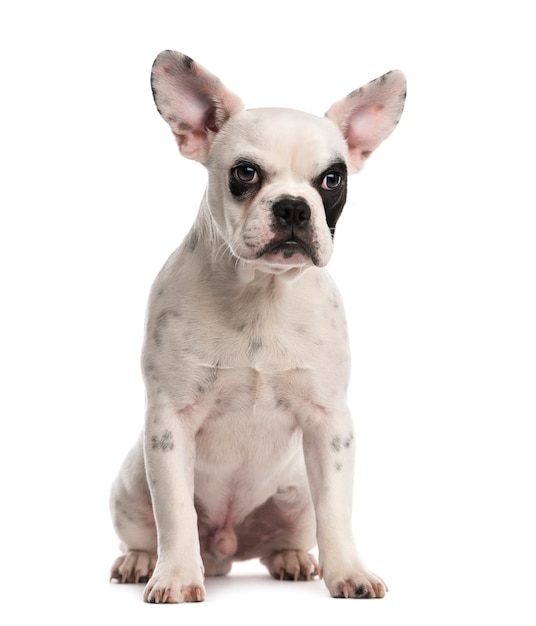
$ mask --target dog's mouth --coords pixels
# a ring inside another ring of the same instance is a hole
[[[284,242],[276,244],[270,247],[267,251],[268,252],[277,254],[280,253],[282,254],[284,258],[289,258],[297,254],[308,254],[307,250],[305,249],[304,245],[297,241],[293,240],[289,240]]]
[[[268,261],[285,264],[292,264],[296,263],[300,265],[312,260],[315,265],[315,255],[313,249],[307,243],[296,237],[293,237],[288,239],[271,242],[258,252],[257,258],[263,257]]]

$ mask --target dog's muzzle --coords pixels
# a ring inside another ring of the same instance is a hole
[[[309,258],[313,263],[317,265],[317,256],[312,245],[311,208],[303,198],[290,196],[283,196],[273,203],[272,208],[273,219],[271,226],[274,237],[258,254],[259,258],[268,254],[276,256],[287,262],[296,255]]]

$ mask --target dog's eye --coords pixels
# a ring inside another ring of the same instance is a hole
[[[321,187],[326,190],[332,190],[338,188],[342,182],[342,177],[339,173],[335,172],[329,172],[324,178],[322,182]]]
[[[233,168],[232,173],[235,179],[241,183],[250,184],[254,184],[259,182],[259,175],[255,167],[248,164],[243,164]]]

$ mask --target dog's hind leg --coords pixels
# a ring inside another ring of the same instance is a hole
[[[314,512],[308,490],[297,485],[281,490],[256,510],[237,528],[238,540],[237,559],[244,559],[258,556],[274,578],[281,580],[310,580],[320,572],[314,556],[308,552],[315,544],[315,525]]]
[[[127,456],[119,474],[112,487],[110,499],[110,508],[115,529],[122,543],[123,553],[114,562],[111,569],[111,579],[124,583],[146,582],[151,576],[156,564],[157,544],[156,528],[151,503],[149,491],[146,480],[141,447],[139,442]]]

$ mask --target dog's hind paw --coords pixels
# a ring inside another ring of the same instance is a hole
[[[157,558],[156,555],[143,551],[130,550],[116,559],[111,569],[110,580],[116,580],[121,583],[132,583],[147,582],[151,577],[155,567]]]
[[[261,562],[265,565],[273,577],[280,580],[291,580],[295,581],[302,580],[310,580],[319,573],[318,564],[313,556],[304,551],[298,550],[283,550],[272,553],[270,556],[261,558]]]

